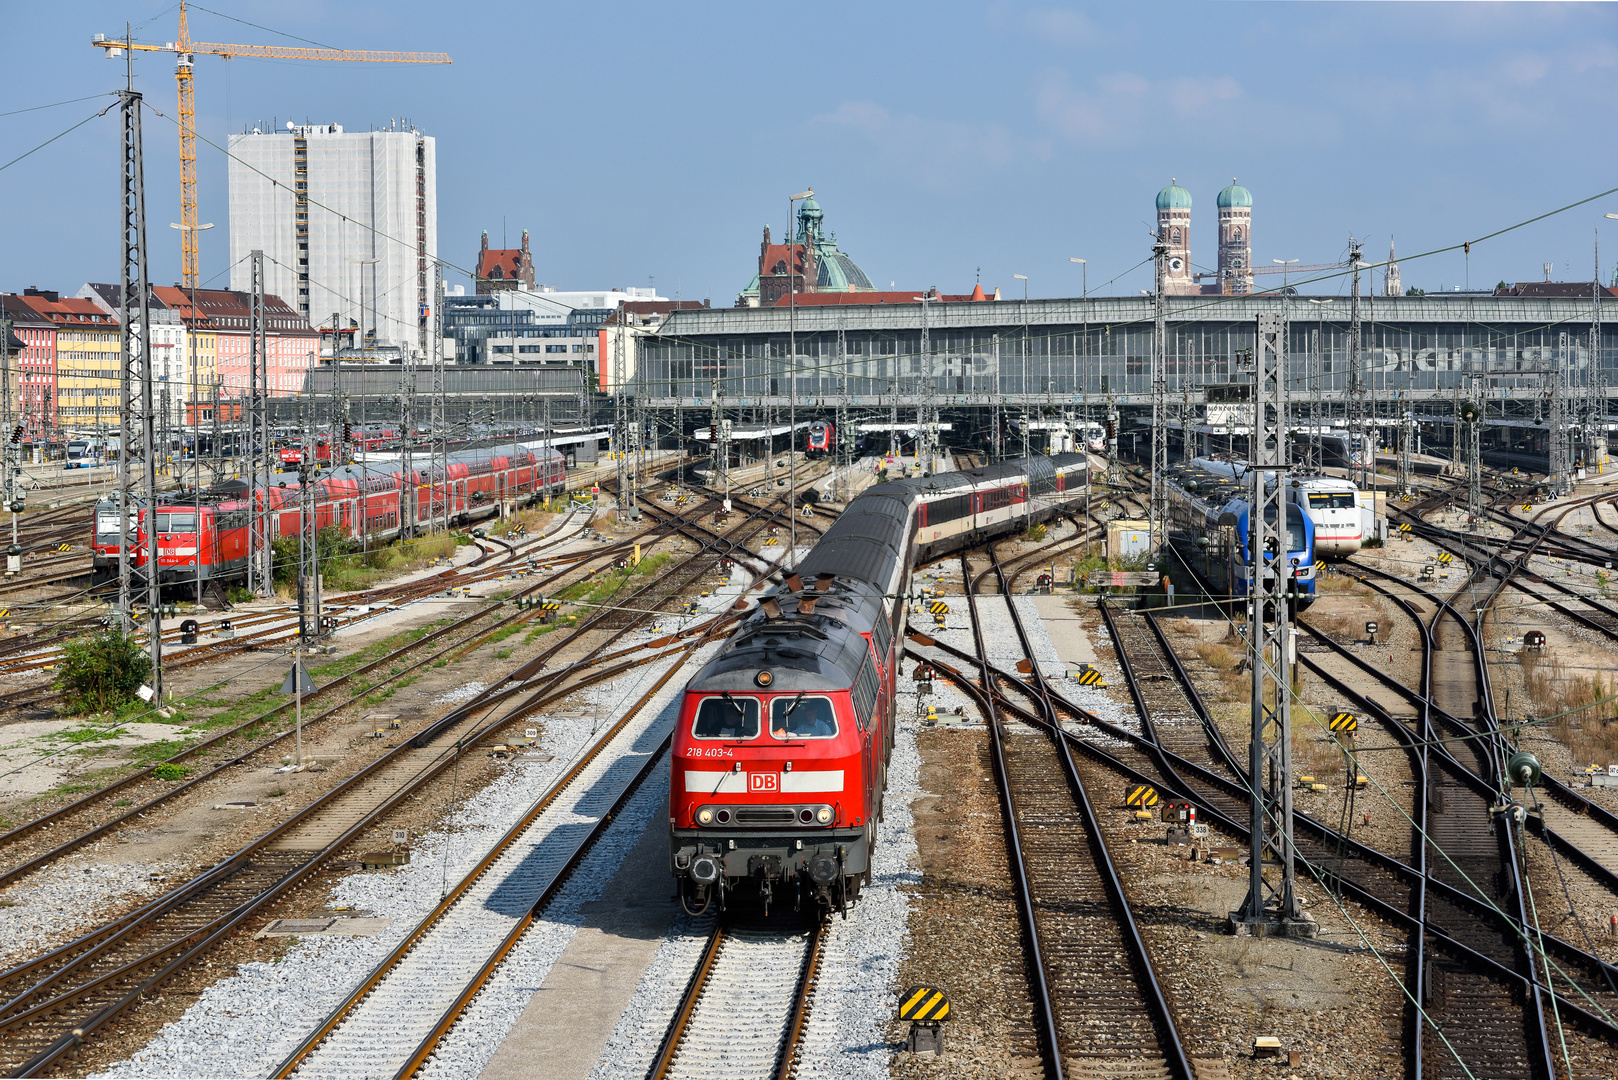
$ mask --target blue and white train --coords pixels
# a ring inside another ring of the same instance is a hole
[[[1313,523],[1316,556],[1322,559],[1345,559],[1359,551],[1363,543],[1364,525],[1358,490],[1350,480],[1326,475],[1291,474],[1286,478],[1288,502]],[[1218,459],[1198,457],[1192,464],[1201,469],[1245,484],[1245,466]]]
[[[1225,471],[1215,471],[1194,464],[1170,467],[1167,478],[1169,520],[1167,539],[1180,558],[1206,585],[1215,598],[1239,598],[1247,596],[1252,556],[1249,527],[1251,506],[1248,486]],[[1307,515],[1290,506],[1286,518],[1286,566],[1295,579],[1300,608],[1314,600],[1317,579],[1314,524]]]

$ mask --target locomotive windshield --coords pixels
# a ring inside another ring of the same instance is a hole
[[[1287,522],[1288,540],[1288,552],[1295,552],[1303,550],[1306,545],[1306,538],[1303,523],[1298,520],[1290,518]]]
[[[771,703],[771,734],[778,739],[795,739],[828,738],[835,736],[838,730],[832,702],[824,698],[801,697],[777,697]]]
[[[701,739],[721,739],[738,740],[751,739],[759,735],[760,703],[756,698],[727,696],[706,698],[699,706],[693,729],[694,737]]]
[[[1309,507],[1313,509],[1339,509],[1352,508],[1356,505],[1354,494],[1349,492],[1334,492],[1330,493],[1310,493],[1308,497]]]
[[[160,513],[156,514],[156,531],[160,533],[175,532],[194,532],[196,528],[196,518],[194,513]]]

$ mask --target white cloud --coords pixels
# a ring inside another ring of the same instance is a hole
[[[1035,115],[1061,137],[1081,142],[1128,141],[1163,137],[1164,126],[1195,118],[1203,128],[1209,120],[1226,120],[1248,107],[1235,104],[1246,96],[1241,84],[1229,75],[1206,78],[1182,77],[1155,82],[1133,72],[1115,72],[1096,77],[1089,87],[1075,86],[1065,70],[1048,70],[1037,80],[1034,92]]]
[[[1049,158],[1049,141],[1020,139],[999,124],[963,122],[908,113],[894,114],[874,101],[843,101],[833,111],[814,117],[813,123],[856,131],[876,145],[881,154],[912,163],[917,170],[952,177],[985,164],[997,167],[1019,160]]]
[[[1022,20],[1024,27],[1043,43],[1065,47],[1074,47],[1096,44],[1099,39],[1099,33],[1093,22],[1081,12],[1065,9],[1035,9],[1025,13]]]

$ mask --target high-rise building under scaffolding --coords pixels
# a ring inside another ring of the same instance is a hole
[[[395,122],[381,130],[347,131],[339,124],[299,125],[289,122],[281,129],[262,126],[228,138],[229,162],[231,288],[249,289],[249,252],[264,251],[265,291],[284,298],[313,325],[322,326],[336,313],[346,334],[351,326],[359,329],[357,348],[392,346],[385,353],[431,352],[425,340],[432,301],[432,263],[437,256],[435,140],[406,123]]]

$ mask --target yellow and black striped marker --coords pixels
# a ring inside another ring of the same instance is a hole
[[[949,607],[946,601],[940,600],[935,600],[929,603],[929,611],[935,615],[945,615],[949,613]]]
[[[57,550],[60,552],[68,552],[71,548],[71,544],[64,542],[59,545]]]
[[[945,994],[941,991],[929,986],[916,986],[907,990],[901,999],[900,1020],[935,1022],[946,1019],[950,1009],[950,1004]]]
[[[1448,564],[1452,562],[1453,557],[1451,553],[1447,552],[1440,552],[1436,557],[1436,561],[1440,564]]]
[[[779,546],[779,539],[771,537],[764,540],[764,546]]]
[[[559,611],[562,606],[561,602],[553,600],[542,600],[539,605],[542,610],[549,611]]]
[[[1531,504],[1526,503],[1521,505],[1521,512],[1525,513],[1529,513],[1533,510]]]
[[[1408,533],[1412,531],[1412,526],[1408,523],[1400,523],[1398,526],[1398,531],[1402,533]]]
[[[1107,684],[1099,671],[1087,664],[1081,666],[1075,675],[1081,685],[1105,688]]]
[[[1341,712],[1334,715],[1329,724],[1330,731],[1340,733],[1353,733],[1357,728],[1357,718],[1353,713]]]
[[[1155,789],[1148,785],[1133,785],[1128,788],[1126,796],[1126,805],[1147,808],[1154,806],[1158,801],[1159,796]]]

